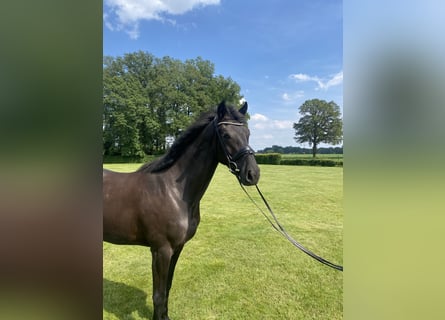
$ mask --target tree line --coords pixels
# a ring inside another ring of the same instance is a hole
[[[229,77],[214,75],[215,69],[213,62],[199,58],[182,61],[168,57],[158,58],[149,53],[140,51],[119,57],[104,56],[103,66],[103,152],[105,156],[142,157],[147,154],[159,154],[165,152],[171,142],[203,112],[216,105],[223,99],[230,103],[237,105],[242,97],[240,93],[240,86]]]
[[[218,104],[223,100],[237,106],[241,101],[240,86],[229,77],[214,74],[215,68],[213,63],[200,57],[183,61],[168,57],[158,58],[147,52],[139,51],[118,57],[104,56],[103,66],[103,156],[119,156],[124,158],[141,159],[146,155],[155,155],[164,153],[169,146],[201,113]],[[318,148],[319,143],[338,144],[342,141],[342,123],[339,106],[335,102],[313,99],[304,102],[299,108],[301,116],[298,123],[294,123],[296,143],[309,143],[312,149],[273,146],[260,152],[295,153],[312,153],[313,157],[318,153],[342,153],[342,148]]]
[[[273,147],[267,147],[261,150],[256,151],[259,153],[269,153],[292,154],[310,154],[314,153],[312,148],[307,148],[288,146],[284,147],[276,145],[271,146]],[[317,148],[317,153],[320,154],[343,154],[343,147],[320,147],[322,148]]]

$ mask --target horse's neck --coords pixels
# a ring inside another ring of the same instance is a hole
[[[175,165],[175,172],[178,175],[176,181],[179,185],[180,190],[183,195],[183,200],[194,204],[198,203],[204,194],[213,176],[218,164],[216,153],[216,149],[214,143],[212,127],[208,126],[180,158]]]

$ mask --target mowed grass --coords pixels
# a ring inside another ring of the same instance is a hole
[[[241,190],[235,177],[220,165],[201,203],[201,222],[195,237],[187,243],[178,262],[169,301],[169,315],[172,320],[237,319],[342,319],[342,273],[322,265],[295,248],[273,229]],[[342,264],[343,194],[343,168],[261,165],[261,177],[259,186],[281,222],[292,236],[314,252],[335,263]],[[149,248],[134,246],[120,246],[104,243],[103,249],[104,319],[152,319],[152,292],[151,257]],[[140,164],[110,164],[103,167],[118,171],[134,171]],[[259,201],[254,188],[248,187],[248,191]]]

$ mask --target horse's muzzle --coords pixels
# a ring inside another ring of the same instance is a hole
[[[248,186],[255,185],[258,183],[260,176],[260,170],[257,164],[253,155],[245,157],[245,160],[242,166],[237,175],[240,182],[244,185]]]

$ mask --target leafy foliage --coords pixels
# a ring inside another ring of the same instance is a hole
[[[310,158],[312,159],[300,158],[297,158],[293,159],[282,159],[280,163],[280,165],[291,165],[312,166],[319,166],[328,167],[343,166],[343,161],[337,161],[330,159],[318,159]]]
[[[323,158],[314,158],[309,155],[299,154],[291,154],[269,153],[256,153],[255,158],[258,164],[288,165],[307,166],[322,166],[326,167],[343,166],[343,159],[341,154],[334,155],[329,155],[325,154]]]
[[[157,58],[149,53],[140,51],[133,53],[126,54],[122,57],[104,57],[103,74],[103,147],[105,156],[142,157],[146,154],[156,154],[163,153],[169,144],[168,140],[174,140],[199,114],[223,100],[237,105],[241,98],[239,85],[230,78],[214,75],[214,65],[209,61],[199,58],[183,61],[177,60],[170,57]]]
[[[308,143],[312,148],[313,157],[315,157],[317,152],[317,147],[320,143],[337,144],[342,141],[342,121],[340,117],[340,108],[334,101],[328,102],[323,100],[315,99],[305,101],[300,107],[299,111],[302,116],[297,124],[295,122],[293,126],[296,131],[295,140],[300,143]]]
[[[312,150],[307,148],[298,147],[290,146],[283,147],[278,145],[272,145],[272,147],[267,147],[261,150],[257,150],[258,153],[270,153],[291,154],[311,154]],[[317,154],[343,154],[343,147],[330,147],[328,148],[324,147],[320,147],[322,148],[317,148]]]
[[[281,154],[277,153],[272,153],[262,154],[257,153],[255,156],[256,162],[259,164],[270,164],[279,165],[281,161]]]

